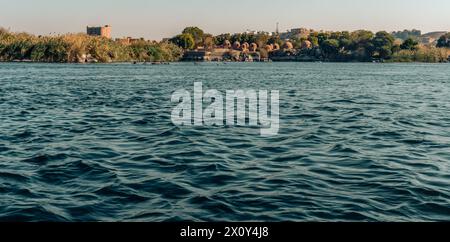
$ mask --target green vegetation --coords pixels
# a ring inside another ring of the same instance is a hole
[[[333,59],[337,57],[335,56],[338,55],[340,47],[340,44],[338,40],[334,39],[327,39],[322,41],[321,46],[324,56],[329,59]]]
[[[189,37],[189,35],[193,38],[195,47],[203,46],[203,42],[205,38],[205,34],[204,31],[197,27],[188,27],[183,30],[182,35]]]
[[[437,45],[438,48],[450,48],[450,33],[448,33],[444,35],[439,38]]]
[[[421,62],[432,63],[447,62],[450,55],[450,49],[444,48],[438,48],[430,46],[424,46],[415,50],[402,50],[394,54],[390,62]]]
[[[183,56],[183,50],[177,46],[170,43],[165,42],[157,43],[154,42],[150,43],[144,40],[142,40],[131,44],[128,48],[128,50],[131,50],[131,59],[136,61],[157,62],[162,62],[160,61],[169,62],[177,61]]]
[[[421,35],[421,30],[407,30],[391,33],[383,31],[375,33],[365,30],[360,30],[352,32],[312,32],[306,35],[287,40],[281,39],[279,35],[271,36],[264,34],[249,34],[245,33],[231,34],[222,34],[217,36],[213,36],[196,27],[188,27],[179,35],[170,40],[173,43],[186,50],[203,47],[210,49],[216,46],[219,47],[238,42],[241,44],[246,43],[254,43],[258,45],[258,50],[263,58],[271,58],[274,60],[303,60],[332,61],[347,62],[352,61],[369,62],[373,61],[396,62],[448,62],[448,49],[440,49],[433,46],[425,46],[419,44],[418,39]],[[450,33],[440,39],[437,47],[450,47]],[[266,45],[278,46],[282,49],[267,50]],[[283,49],[287,41],[292,44],[293,49]]]
[[[392,35],[396,38],[403,40],[412,39],[416,40],[418,38],[422,35],[422,32],[419,30],[414,29],[412,30],[406,30],[393,32]]]
[[[390,34],[384,31],[383,31],[376,33],[375,37],[371,40],[374,50],[373,56],[380,59],[389,59],[392,57],[395,38]]]
[[[400,49],[405,50],[409,50],[414,51],[418,50],[419,43],[415,40],[411,38],[406,39],[403,43],[403,44],[400,45]]]
[[[145,41],[144,40],[126,44],[100,37],[88,36],[84,34],[71,34],[51,37],[45,36],[36,36],[25,33],[12,33],[0,28],[0,61],[25,61],[25,60],[37,62],[59,62],[63,63],[68,62],[74,63],[85,62],[101,62],[105,63],[110,62],[147,61],[176,61],[180,59],[182,55],[182,49],[170,43],[160,43]]]
[[[233,34],[223,34],[216,36],[206,33],[198,27],[186,27],[182,33],[165,42],[154,42],[142,40],[135,40],[130,43],[124,43],[100,37],[88,36],[84,34],[70,34],[59,36],[36,36],[25,33],[13,33],[0,28],[0,61],[69,62],[117,62],[140,61],[152,62],[167,61],[177,61],[182,58],[184,51],[200,48],[212,49],[224,47],[228,48],[236,42],[252,44],[256,44],[257,50],[262,58],[270,58],[274,60],[309,61],[330,61],[347,62],[352,61],[369,62],[373,61],[398,62],[449,62],[450,33],[442,36],[438,41],[436,46],[424,45],[419,44],[417,38],[421,33],[417,30],[389,33],[382,31],[375,33],[365,30],[360,30],[352,32],[312,32],[289,39],[281,39],[279,35],[270,36],[266,34],[249,34],[245,33]]]
[[[194,48],[196,45],[196,43],[194,37],[191,35],[193,34],[185,33],[176,36],[169,41],[172,42],[172,43],[186,50],[190,50]]]

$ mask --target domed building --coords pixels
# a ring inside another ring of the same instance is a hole
[[[293,49],[293,45],[290,41],[286,41],[284,45],[283,44],[283,49],[285,49],[289,50]]]
[[[269,44],[271,45],[267,45],[266,44],[265,49],[269,52],[273,51],[274,47],[273,44]]]
[[[231,49],[231,42],[229,40],[225,40],[223,44],[223,48],[229,49],[230,47]]]
[[[301,47],[303,49],[311,49],[312,47],[312,43],[310,41],[306,40],[302,42]]]
[[[273,45],[273,50],[280,50],[280,45],[276,43]]]
[[[247,42],[244,42],[241,46],[242,50],[248,50],[250,46]]]
[[[237,50],[241,48],[241,46],[240,42],[236,41],[233,43],[233,49]]]

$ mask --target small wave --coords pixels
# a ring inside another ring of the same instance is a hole
[[[79,66],[42,64],[32,64],[26,68],[19,64],[0,63],[2,75],[0,129],[0,221],[7,221],[310,221],[448,221],[450,198],[448,166],[450,159],[450,144],[448,99],[443,98],[449,82],[441,80],[443,75],[450,76],[450,69],[441,65],[385,65],[374,68],[370,65],[349,63],[345,64],[275,63],[264,65],[249,63],[216,66],[205,63],[199,71],[190,64],[180,63],[168,68],[142,68],[132,65]],[[192,87],[192,80],[204,80],[208,86],[218,90],[233,90],[245,85],[256,90],[280,90],[280,133],[273,137],[261,137],[258,127],[177,127],[170,122],[170,114],[174,105],[170,102],[170,94],[179,88]],[[288,74],[279,79],[280,68]],[[429,88],[425,88],[418,78],[425,80]],[[242,82],[243,78],[257,81]]]
[[[10,180],[18,182],[26,182],[30,179],[29,178],[23,175],[18,174],[9,172],[6,172],[0,171],[0,180]]]
[[[28,163],[36,164],[38,165],[42,165],[46,164],[51,161],[62,160],[64,160],[69,157],[65,154],[61,154],[51,155],[46,154],[42,155],[39,155],[23,160],[23,162]]]
[[[5,152],[10,150],[7,146],[0,144],[0,152]]]
[[[24,139],[29,138],[33,136],[33,132],[26,130],[28,131],[24,131],[16,134],[13,136],[18,139]]]
[[[399,133],[394,131],[378,131],[380,132],[375,132],[371,134],[372,136],[383,137],[393,138],[397,138],[403,136]]]
[[[341,144],[338,144],[334,146],[330,149],[330,152],[341,153],[350,153],[355,154],[360,153],[357,150],[347,147]]]
[[[345,99],[337,99],[339,100],[335,100],[329,101],[329,103],[333,103],[346,104],[354,104],[355,102],[351,100]]]
[[[0,217],[0,221],[9,222],[26,222],[49,221],[54,221],[65,222],[69,221],[69,218],[62,216],[48,210],[41,206],[30,206],[23,208],[14,208],[18,206],[12,206],[8,211],[1,213],[4,214]]]

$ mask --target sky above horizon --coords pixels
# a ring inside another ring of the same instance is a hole
[[[391,31],[416,28],[424,32],[439,31],[450,31],[450,0],[301,0],[145,0],[70,0],[0,0],[0,27],[8,28],[12,31],[17,32],[23,31],[41,35],[85,32],[86,25],[94,26],[110,24],[113,28],[113,37],[121,37],[128,36],[159,40],[165,37],[171,37],[179,33],[185,26],[197,26],[212,34],[243,32],[247,30],[260,30],[272,32],[276,30],[276,23],[279,22],[280,31],[301,27],[311,28],[319,30],[349,30],[366,29],[374,31],[384,30]]]

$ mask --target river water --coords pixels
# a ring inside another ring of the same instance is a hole
[[[0,67],[0,221],[394,221],[450,221],[450,66],[446,64],[274,63],[177,63],[169,65],[96,64],[90,65],[56,64],[2,63]],[[173,92],[181,87],[192,91],[194,82],[202,82],[205,89],[230,90],[247,89],[280,91],[280,130],[277,136],[261,137],[258,129],[248,127],[178,127],[172,124],[170,115],[174,105],[170,100]]]

